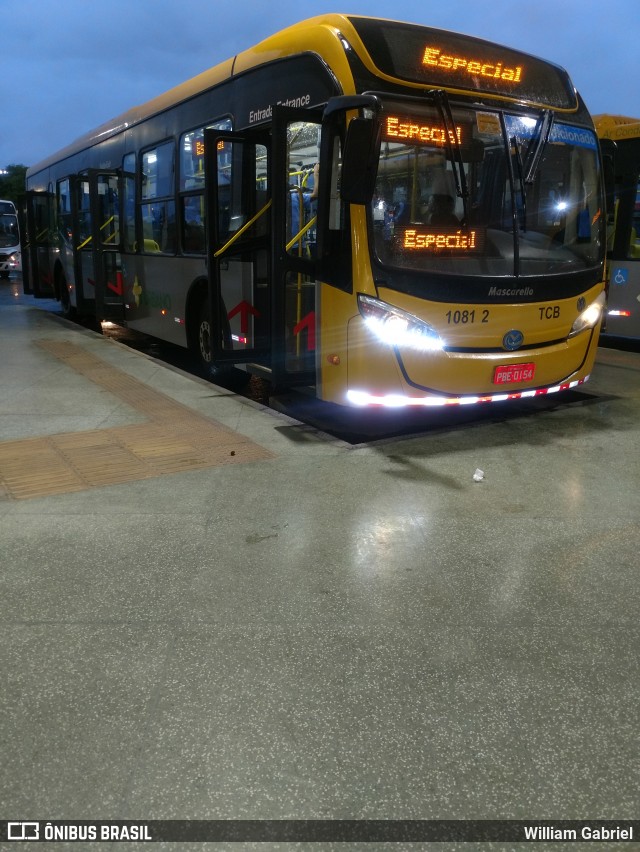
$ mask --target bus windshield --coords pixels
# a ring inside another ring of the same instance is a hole
[[[442,274],[528,277],[577,272],[599,266],[603,213],[596,136],[588,129],[551,121],[550,113],[522,114],[478,110],[455,106],[446,111],[433,104],[419,109],[389,103],[382,113],[382,141],[375,193],[371,207],[375,254],[384,266]]]
[[[0,247],[4,248],[17,246],[20,242],[19,237],[18,222],[16,214],[12,213],[0,213]]]

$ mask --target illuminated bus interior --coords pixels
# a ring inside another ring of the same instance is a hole
[[[540,140],[540,123],[534,117],[454,108],[452,112],[455,127],[448,142],[439,111],[434,107],[400,118],[393,112],[384,117],[379,170],[371,210],[377,258],[382,265],[429,273],[469,276],[522,277],[580,272],[598,264],[604,217],[600,202],[600,181],[596,138],[592,132],[557,122],[551,129],[537,168],[528,176],[524,173]],[[455,295],[464,300],[464,289]],[[425,276],[425,295],[429,287]]]

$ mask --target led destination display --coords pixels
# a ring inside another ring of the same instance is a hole
[[[409,142],[415,144],[424,144],[434,146],[445,146],[447,142],[447,132],[444,126],[412,117],[392,115],[387,115],[383,127],[383,137],[389,141]],[[463,131],[461,126],[456,126],[454,130],[449,130],[449,142],[453,144],[457,143],[461,145],[463,141]]]
[[[575,90],[567,73],[563,68],[535,57],[482,39],[427,27],[408,26],[403,23],[355,17],[351,20],[376,67],[390,77],[429,86],[468,90],[502,97],[524,99],[543,105],[565,109],[574,109],[578,106]]]
[[[446,54],[438,47],[426,46],[422,61],[425,66],[451,70],[453,72],[464,73],[472,76],[477,75],[496,80],[501,80],[519,83],[523,81],[523,66],[508,67],[501,61],[484,61],[473,58],[467,58],[462,56]]]
[[[475,228],[470,230],[462,229],[433,228],[417,225],[406,228],[401,234],[401,248],[407,251],[453,252],[459,254],[470,254],[481,252],[484,246],[484,231]]]

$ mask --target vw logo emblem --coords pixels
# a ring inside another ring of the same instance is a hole
[[[522,332],[518,330],[511,330],[504,335],[502,343],[505,349],[511,351],[519,349],[523,343],[524,339],[524,336]]]

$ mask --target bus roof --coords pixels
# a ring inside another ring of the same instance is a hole
[[[616,141],[620,141],[624,139],[636,138],[640,138],[640,119],[616,115],[602,114],[593,116],[598,137],[604,139],[610,139]]]

